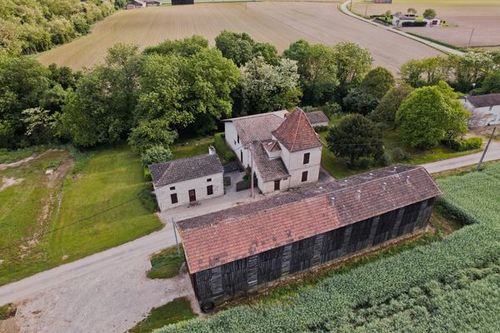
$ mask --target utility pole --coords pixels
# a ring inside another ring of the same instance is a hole
[[[467,48],[471,47],[470,46],[474,31],[475,31],[475,28],[472,28],[469,40],[468,41]]]
[[[176,224],[174,220],[174,218],[172,218],[173,231],[174,233],[176,245],[177,250],[177,254],[180,255],[180,248],[177,235],[176,228]]]
[[[493,129],[493,130],[485,148],[479,162],[478,163],[476,170],[476,171],[480,171],[480,168],[487,151],[492,140],[493,139],[496,128],[496,125]]]

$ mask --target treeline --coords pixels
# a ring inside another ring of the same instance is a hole
[[[0,7],[0,49],[8,53],[29,54],[45,51],[56,45],[63,44],[81,35],[88,33],[92,24],[113,13],[114,9],[123,5],[123,1],[105,0],[89,0],[85,1],[75,0],[2,0]]]
[[[335,154],[351,158],[353,162],[364,154],[373,157],[381,157],[380,134],[372,121],[397,126],[397,112],[405,99],[417,88],[440,84],[433,91],[424,94],[438,94],[445,101],[438,105],[442,108],[448,107],[457,96],[445,82],[463,92],[471,88],[480,93],[500,91],[499,53],[471,53],[462,58],[447,57],[410,61],[401,68],[403,82],[397,81],[390,72],[383,68],[372,68],[372,58],[369,52],[354,43],[342,43],[332,46],[313,44],[299,39],[280,55],[272,44],[255,42],[249,35],[224,31],[216,39],[216,47],[210,48],[205,38],[197,36],[174,41],[166,41],[139,52],[136,46],[119,44],[110,49],[104,63],[82,73],[53,65],[45,68],[32,58],[0,54],[0,147],[13,148],[52,142],[70,142],[77,146],[88,147],[127,140],[133,148],[141,154],[145,163],[171,158],[169,146],[180,136],[211,133],[219,127],[221,118],[267,112],[299,105],[321,106],[326,113],[354,113],[359,115],[343,128],[345,133],[350,133],[349,128],[365,128],[360,133],[360,143],[353,144],[353,135],[349,139],[350,144],[339,144],[347,152]],[[448,122],[438,130],[440,138],[463,133],[463,119],[461,117],[459,130],[447,128]],[[349,156],[354,149],[346,150],[345,147],[364,147],[358,156]],[[369,133],[372,139],[368,151],[363,151]],[[435,143],[431,141],[413,144],[423,148]],[[406,103],[410,111],[421,102]],[[407,137],[419,137],[418,133],[409,133]],[[402,114],[400,119],[412,119]]]

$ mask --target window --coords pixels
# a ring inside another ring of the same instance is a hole
[[[237,137],[237,142],[240,143],[240,139],[238,134]]]
[[[308,177],[308,171],[303,171],[302,174],[302,182],[306,182]]]
[[[310,153],[305,153],[303,157],[303,164],[308,164],[310,160]]]
[[[178,198],[176,193],[172,193],[174,194],[171,194],[171,203],[174,204],[178,203]]]
[[[207,182],[211,182],[212,180],[212,178],[208,178],[207,181]]]
[[[240,160],[243,165],[243,152],[241,149],[240,154]]]
[[[275,180],[274,183],[274,190],[276,191],[280,190],[280,180]]]
[[[175,186],[171,186],[173,187],[170,187],[170,190],[175,190]]]
[[[207,195],[212,195],[213,193],[213,185],[209,185],[208,187],[207,185]]]

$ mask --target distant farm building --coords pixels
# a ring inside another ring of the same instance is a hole
[[[392,0],[373,0],[373,3],[380,4],[392,4]]]
[[[492,94],[481,95],[473,96],[468,96],[463,99],[464,106],[470,111],[472,115],[469,120],[469,126],[472,128],[482,127],[490,125],[500,125],[500,93],[494,93]]]
[[[158,205],[161,211],[184,205],[191,205],[196,204],[200,201],[217,197],[224,195],[223,174],[223,167],[215,150],[211,149],[209,154],[174,160],[168,162],[155,164],[149,166]]]
[[[149,7],[156,6],[160,6],[161,4],[161,2],[156,0],[131,0],[133,1],[129,1],[126,7],[126,9],[132,9]]]
[[[203,310],[208,311],[222,301],[260,289],[277,280],[318,266],[394,239],[411,235],[426,228],[430,217],[435,199],[442,193],[432,178],[423,167],[398,166],[386,168],[337,181],[298,189],[270,197],[260,201],[181,221],[177,225],[184,247],[187,265],[196,295]]]
[[[431,27],[440,26],[442,22],[439,18],[435,18],[429,19],[421,17],[417,17],[416,15],[410,14],[404,14],[398,13],[392,16],[392,25],[396,27]]]

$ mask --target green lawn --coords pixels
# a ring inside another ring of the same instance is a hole
[[[402,161],[392,161],[392,163],[396,163],[411,164],[415,165],[429,163],[441,160],[467,155],[481,151],[481,149],[469,151],[459,152],[454,151],[442,145],[436,147],[425,151],[421,151],[404,146],[401,142],[400,134],[395,130],[385,130],[383,134],[383,138],[385,150],[392,157],[392,151],[396,148],[400,148],[409,154],[410,159]],[[326,148],[326,143],[327,131],[322,131],[320,135],[322,141],[325,146],[322,152],[321,166],[326,170],[335,178],[343,178],[362,172],[381,167],[375,165],[365,169],[349,169],[343,159],[336,158],[334,154]]]
[[[0,164],[7,163],[15,162],[16,161],[30,156],[34,154],[42,151],[47,149],[46,147],[42,146],[35,146],[26,148],[20,149],[18,149],[14,151],[10,151],[5,149],[0,149]]]
[[[198,155],[207,154],[210,146],[214,146],[223,164],[230,161],[235,159],[236,157],[231,149],[225,141],[224,137],[224,133],[220,132],[222,133],[217,133],[213,136],[201,137],[184,140],[179,141],[172,147],[173,159],[176,159],[190,157]]]
[[[45,156],[19,168],[5,170],[0,172],[0,176],[25,179],[19,184],[8,188],[0,192],[0,230],[2,234],[0,241],[0,259],[5,260],[0,266],[0,285],[25,277],[32,274],[115,246],[137,238],[161,228],[162,224],[154,214],[144,205],[139,196],[148,186],[143,177],[141,164],[137,156],[129,150],[127,146],[98,149],[85,158],[77,161],[75,169],[67,175],[63,182],[58,182],[51,190],[47,186],[45,171],[48,167],[53,167],[68,159],[68,153],[64,151],[50,152]],[[39,221],[43,213],[43,206],[51,207],[45,224],[40,225]]]
[[[152,309],[147,318],[140,322],[133,328],[128,331],[131,333],[143,333],[150,332],[165,325],[175,323],[197,317],[192,311],[189,301],[185,298],[178,298],[166,304],[157,308]]]
[[[177,253],[177,249],[176,246],[165,249],[158,253],[153,255],[150,260],[152,267],[147,273],[147,276],[152,279],[165,278],[170,278],[178,275],[181,266],[184,262],[184,255],[182,247],[180,247],[180,254]]]

